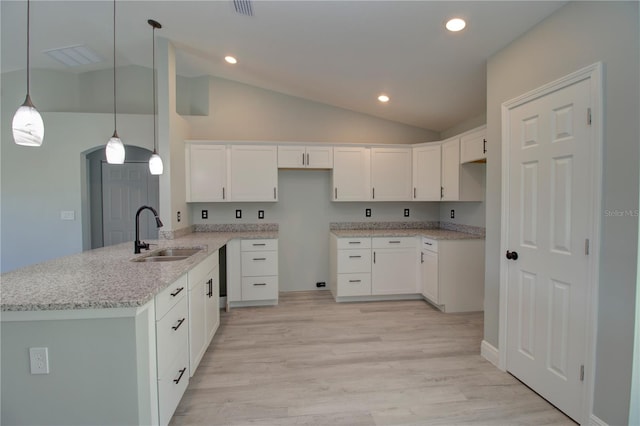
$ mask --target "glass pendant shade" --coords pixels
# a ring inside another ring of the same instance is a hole
[[[26,146],[38,147],[41,146],[44,138],[44,124],[41,116],[32,103],[28,94],[24,103],[18,109],[13,117],[12,126],[13,137],[16,144]]]
[[[154,151],[152,155],[149,160],[149,169],[151,174],[154,175],[161,175],[163,172],[163,163],[161,157]]]
[[[108,142],[105,149],[106,153],[107,162],[110,164],[124,164],[125,158],[125,148],[122,142],[118,136],[116,131]]]

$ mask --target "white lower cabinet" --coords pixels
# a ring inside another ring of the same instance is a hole
[[[189,353],[190,377],[193,376],[219,325],[219,280],[218,253],[217,251],[195,267],[188,273],[189,297]]]
[[[189,316],[187,290],[187,275],[185,274],[173,284],[156,296],[155,300],[156,306],[156,348],[158,391],[159,423],[164,426],[168,424],[189,382]]]
[[[422,293],[425,298],[444,312],[463,312],[482,311],[484,298],[484,240],[479,239],[469,240],[433,240],[423,237],[421,256],[421,277]]]
[[[357,296],[371,296],[371,238],[338,238],[333,234],[331,234],[330,241],[331,258],[330,260],[331,278],[329,286],[334,298]]]
[[[254,240],[232,240],[227,245],[227,300],[230,305],[238,306],[258,304],[277,304],[279,288],[278,271],[278,239],[256,239]]]
[[[417,254],[417,239],[413,237],[389,238],[372,238],[372,250],[373,254],[372,271],[372,295],[414,294],[419,292],[417,286],[418,269]]]

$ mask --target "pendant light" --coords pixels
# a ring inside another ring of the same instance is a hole
[[[41,116],[31,101],[29,89],[30,87],[30,1],[27,0],[27,94],[24,102],[17,110],[12,121],[12,132],[15,143],[19,145],[37,147],[41,146],[44,138],[44,125]]]
[[[163,163],[161,158],[157,153],[156,119],[157,102],[156,101],[156,85],[157,87],[156,78],[155,53],[155,30],[162,28],[162,24],[149,18],[148,23],[152,28],[153,40],[153,48],[152,52],[153,62],[153,133],[154,150],[149,160],[149,170],[152,175],[161,175],[163,172]]]
[[[106,156],[108,164],[123,164],[125,160],[125,148],[117,132],[116,98],[116,0],[114,0],[113,5],[113,90],[114,108],[113,106],[114,114],[114,131],[113,135],[106,145]]]

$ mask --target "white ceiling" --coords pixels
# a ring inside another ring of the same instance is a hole
[[[146,22],[150,17],[164,25],[155,35],[170,39],[178,49],[178,73],[185,76],[213,75],[368,114],[437,131],[441,131],[484,112],[486,101],[486,59],[566,3],[562,1],[254,1],[252,17],[236,14],[231,0],[209,1],[139,1],[117,0],[117,63],[151,66],[152,29]],[[79,1],[33,0],[31,4],[31,63],[33,68],[45,68],[81,72],[112,67],[112,1]],[[1,0],[1,72],[25,69],[25,45],[26,1]],[[44,54],[44,50],[79,44],[87,45],[106,59],[98,64],[68,68]],[[453,16],[465,17],[469,25],[461,33],[450,33],[444,29],[444,21]],[[222,60],[227,53],[236,56],[240,62],[233,67]],[[391,97],[389,104],[381,104],[375,99],[383,91]]]

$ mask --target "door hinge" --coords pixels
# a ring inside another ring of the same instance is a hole
[[[592,115],[591,108],[587,108],[587,124],[590,125],[592,124]]]
[[[580,368],[580,381],[584,381],[584,365],[581,365]]]
[[[590,241],[589,239],[585,239],[585,255],[589,255],[590,251]]]

